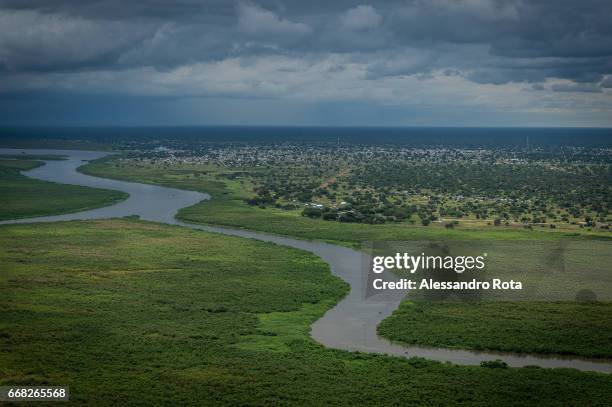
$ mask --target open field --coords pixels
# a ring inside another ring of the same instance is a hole
[[[466,349],[517,352],[561,354],[588,357],[612,358],[612,303],[504,302],[454,302],[450,303],[438,302],[414,302],[404,301],[398,310],[380,324],[378,330],[381,335],[397,342],[430,346]]]
[[[338,405],[513,405],[566,405],[569,399],[576,405],[607,405],[612,395],[612,377],[562,369],[498,369],[454,366],[417,359],[405,359],[328,350],[313,342],[307,334],[309,325],[346,292],[346,286],[331,275],[325,264],[313,256],[296,250],[254,241],[131,220],[0,226],[0,344],[0,384],[28,384],[70,385],[72,403],[160,405],[192,404],[217,405],[321,404],[321,400]]]
[[[127,194],[119,191],[114,191],[61,184],[37,180],[22,175],[20,171],[31,169],[45,164],[39,161],[25,160],[0,159],[0,220],[22,218],[69,213],[109,205],[127,198]]]

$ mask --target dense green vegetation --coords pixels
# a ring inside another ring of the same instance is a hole
[[[329,350],[313,342],[307,335],[310,324],[346,292],[346,285],[331,276],[326,265],[313,256],[297,250],[260,242],[137,221],[111,220],[31,225],[0,226],[0,381],[0,385],[70,385],[73,404],[118,405],[321,405],[484,405],[608,405],[612,395],[611,376],[564,369],[505,369],[492,362],[480,367],[464,367],[426,361]]]
[[[405,302],[393,314],[379,325],[378,330],[381,335],[399,342],[423,345],[466,349],[575,355],[586,357],[612,358],[612,302],[601,303],[501,302]]]
[[[11,170],[24,171],[36,168],[45,164],[41,161],[25,160],[18,160],[10,158],[0,158],[0,169],[6,172],[11,172]]]
[[[80,168],[82,172],[96,176],[170,186],[207,192],[212,195],[212,199],[180,211],[178,217],[186,221],[224,225],[293,236],[306,239],[318,239],[358,247],[363,241],[378,240],[447,239],[538,239],[561,238],[575,234],[609,236],[608,232],[587,231],[586,229],[561,229],[537,228],[533,231],[518,227],[490,227],[480,224],[466,224],[453,229],[446,228],[439,224],[427,227],[405,223],[372,224],[331,222],[302,216],[300,210],[285,210],[280,208],[270,207],[263,209],[258,206],[248,205],[247,201],[251,195],[251,185],[248,181],[231,177],[227,171],[209,166],[191,164],[141,162],[117,157],[109,157],[94,161]]]
[[[0,159],[0,220],[51,215],[74,212],[112,204],[127,198],[127,194],[123,192],[61,184],[37,180],[22,175],[20,171],[34,168],[44,164],[40,161],[24,160]]]
[[[518,229],[501,230],[490,228],[465,227],[452,230],[440,227],[432,227],[414,226],[403,224],[391,224],[377,225],[354,223],[329,222],[319,219],[311,219],[298,214],[277,209],[266,209],[247,207],[241,199],[231,195],[226,195],[218,198],[214,196],[210,202],[203,202],[197,205],[179,211],[178,218],[187,221],[201,223],[218,224],[298,237],[303,239],[322,240],[355,247],[361,246],[361,242],[375,240],[452,239],[535,239],[564,238],[564,233],[553,233],[535,232]]]
[[[612,172],[609,163],[560,162],[552,160],[530,160],[526,157],[510,159],[496,156],[474,159],[449,154],[449,158],[428,156],[404,160],[391,160],[377,159],[357,168],[351,175],[350,182],[362,189],[375,185],[385,201],[385,191],[405,190],[407,195],[428,195],[427,205],[412,205],[408,207],[418,211],[420,219],[436,220],[440,217],[465,218],[472,216],[478,219],[498,219],[502,222],[542,224],[548,222],[560,222],[581,221],[593,227],[599,222],[608,225],[609,207],[612,203]]]
[[[179,165],[158,165],[120,161],[115,158],[108,158],[87,165],[81,170],[100,176],[162,184],[212,193],[212,199],[181,211],[178,216],[185,221],[218,224],[289,235],[309,239],[320,239],[357,247],[362,241],[377,240],[450,239],[486,240],[491,239],[507,240],[522,239],[554,239],[568,237],[576,238],[576,233],[564,233],[547,229],[526,230],[522,228],[503,228],[467,226],[451,229],[440,227],[425,227],[394,223],[379,225],[331,222],[304,217],[295,212],[274,208],[263,209],[244,203],[248,193],[248,184],[225,177],[215,177],[214,168]],[[578,331],[598,330],[602,326],[594,321],[593,314],[580,315],[576,310],[594,310],[604,313],[599,321],[608,321],[611,307],[602,305],[554,304],[557,318],[573,320],[574,324],[567,337],[563,337],[564,327],[559,320],[549,319],[541,304],[524,302],[519,306],[505,302],[471,308],[477,315],[470,315],[469,333],[463,329],[463,318],[454,319],[454,325],[448,320],[441,320],[439,324],[429,324],[426,329],[413,329],[413,312],[406,316],[404,307],[381,325],[381,334],[395,340],[431,345],[464,348],[557,353],[597,356],[608,355],[610,350],[608,330],[599,330],[600,336],[594,335],[592,341],[599,341],[598,346],[593,346],[590,355],[585,341],[582,346],[573,347],[579,340]],[[532,333],[528,335],[505,335],[509,332],[523,332],[515,328],[521,324],[528,326]],[[553,325],[557,328],[550,342],[540,340],[542,335],[546,335],[547,330],[553,330]],[[510,318],[518,318],[513,326],[504,318],[495,319],[500,315],[506,315]],[[451,303],[448,307],[457,307],[456,312],[467,312],[461,304]],[[532,324],[527,325],[531,306],[535,316]],[[585,229],[579,229],[584,236],[590,235]],[[423,317],[423,325],[428,322]]]

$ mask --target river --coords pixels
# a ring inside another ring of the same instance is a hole
[[[22,219],[0,222],[4,224],[100,219],[137,215],[144,220],[182,226],[206,231],[276,243],[308,251],[318,256],[328,263],[333,274],[350,284],[351,289],[349,294],[312,325],[311,335],[313,339],[327,347],[344,350],[386,354],[404,357],[419,357],[439,361],[465,365],[479,365],[482,360],[501,359],[513,368],[534,365],[546,368],[573,368],[585,371],[612,372],[612,362],[605,361],[527,354],[516,354],[496,352],[479,352],[453,349],[398,345],[378,336],[376,330],[378,324],[398,307],[405,294],[402,290],[391,290],[380,296],[366,298],[363,294],[365,281],[362,277],[361,268],[362,252],[322,242],[302,240],[246,230],[187,223],[175,219],[175,214],[180,209],[211,198],[208,194],[152,185],[94,177],[77,172],[77,168],[86,162],[110,154],[106,152],[68,150],[28,149],[0,149],[0,154],[59,154],[68,156],[67,160],[44,160],[46,165],[24,172],[27,176],[45,181],[124,191],[129,194],[129,199],[110,206],[68,214]]]

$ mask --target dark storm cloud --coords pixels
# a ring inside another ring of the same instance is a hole
[[[556,84],[551,87],[552,90],[556,92],[573,92],[594,93],[602,93],[602,88],[594,84],[586,83],[578,83],[576,84]]]
[[[609,76],[601,82],[600,85],[603,88],[612,88],[612,76]]]
[[[102,0],[0,0],[0,70],[7,72],[63,72],[93,70],[117,70],[136,67],[152,67],[163,70],[194,63],[261,55],[318,56],[339,53],[363,62],[370,59],[364,79],[430,74],[434,69],[458,72],[470,81],[482,84],[501,84],[513,82],[539,83],[549,78],[567,79],[577,83],[608,84],[612,68],[612,1],[604,0],[424,0],[363,2],[359,1],[305,1],[149,0]]]

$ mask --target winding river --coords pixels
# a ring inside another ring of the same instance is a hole
[[[68,156],[68,160],[54,161],[45,161],[46,165],[24,172],[29,177],[53,182],[124,191],[129,193],[129,198],[111,206],[69,214],[5,221],[0,224],[65,221],[72,220],[101,219],[137,215],[144,220],[183,226],[190,228],[265,241],[309,251],[320,257],[330,265],[332,273],[350,284],[351,289],[349,294],[312,325],[311,336],[326,347],[350,351],[372,352],[407,357],[419,357],[439,361],[467,365],[479,365],[481,361],[499,359],[514,367],[534,365],[547,368],[573,368],[585,371],[612,372],[612,362],[604,361],[525,354],[516,354],[492,352],[478,352],[440,348],[398,345],[378,336],[376,330],[378,324],[398,307],[405,294],[401,290],[385,293],[384,298],[364,297],[363,292],[365,284],[361,271],[362,252],[322,242],[309,241],[245,230],[186,223],[174,218],[178,210],[211,198],[208,194],[158,186],[100,178],[79,173],[76,169],[86,162],[110,154],[105,152],[67,150],[17,149],[0,149],[0,154],[59,154]]]

